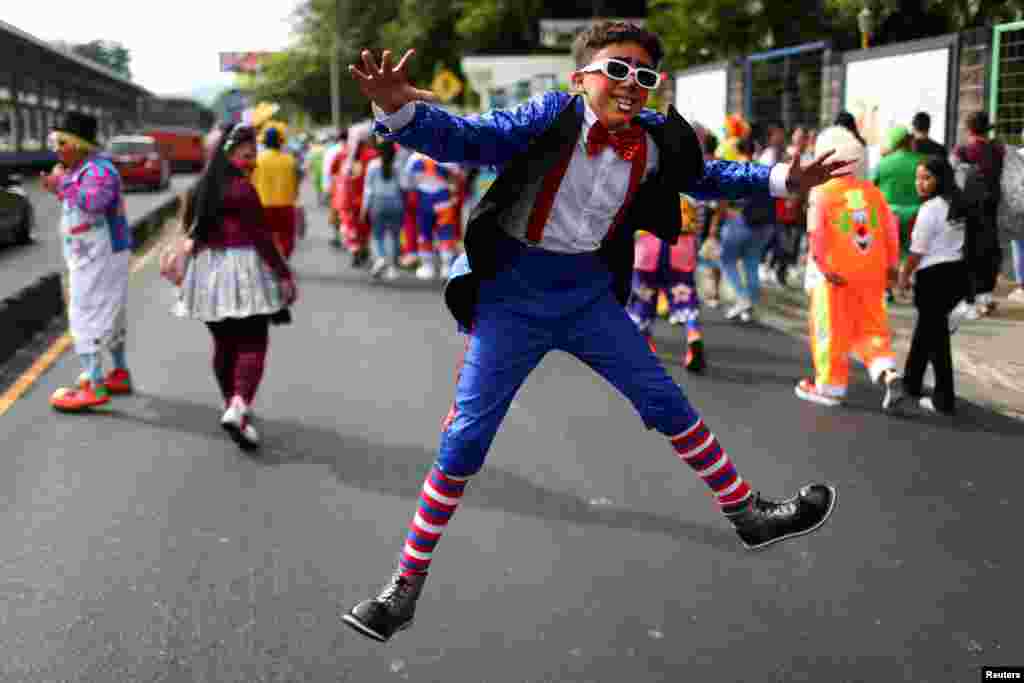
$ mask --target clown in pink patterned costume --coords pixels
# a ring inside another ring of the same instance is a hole
[[[72,111],[62,126],[51,132],[50,143],[61,161],[52,173],[44,177],[44,185],[58,197],[62,207],[60,229],[63,251],[69,274],[68,314],[71,334],[84,371],[75,387],[58,389],[51,398],[51,404],[58,410],[78,412],[109,402],[111,394],[129,393],[132,386],[125,355],[126,330],[125,315],[132,238],[125,213],[121,178],[110,160],[97,152],[96,119]],[[114,368],[107,374],[103,373],[102,351],[110,352]]]
[[[648,231],[638,231],[635,241],[634,267],[631,291],[627,305],[629,316],[646,339],[652,351],[657,352],[652,333],[656,315],[659,292],[664,292],[668,302],[670,324],[684,326],[686,333],[686,351],[683,358],[684,367],[691,372],[700,373],[705,369],[703,331],[700,319],[700,301],[696,280],[697,251],[696,232],[698,225],[696,201],[681,195],[680,206],[683,229],[676,243],[671,245]]]

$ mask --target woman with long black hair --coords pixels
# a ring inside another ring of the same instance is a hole
[[[398,265],[399,236],[405,211],[405,194],[400,184],[401,165],[397,161],[395,143],[379,140],[376,145],[379,156],[368,163],[360,211],[360,221],[370,222],[376,258],[370,274],[375,278],[382,277],[388,281],[398,278]]]
[[[919,210],[913,232],[909,255],[905,261],[899,277],[899,287],[905,291],[910,288],[913,275],[913,300],[918,312],[910,350],[906,361],[903,381],[906,395],[918,398],[921,407],[930,412],[951,415],[955,413],[955,393],[950,338],[949,315],[968,291],[968,269],[964,259],[965,233],[968,221],[975,219],[956,185],[953,168],[943,157],[927,157],[916,168],[916,189],[923,202]],[[935,388],[931,397],[923,397],[923,378],[928,363],[932,364],[935,377]]]
[[[184,225],[190,227],[195,244],[180,291],[176,312],[179,316],[203,321],[211,332],[214,345],[213,370],[224,399],[224,411],[220,424],[242,448],[250,449],[259,446],[260,437],[251,422],[251,406],[264,371],[269,340],[268,325],[291,322],[288,307],[296,300],[297,289],[290,269],[275,247],[258,194],[248,178],[257,157],[256,134],[249,126],[236,126],[227,130],[186,205]]]

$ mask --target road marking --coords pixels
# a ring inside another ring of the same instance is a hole
[[[15,402],[29,390],[32,386],[74,343],[70,333],[64,333],[34,362],[32,366],[21,375],[0,397],[0,417],[7,413]],[[130,272],[133,276],[148,264],[152,257],[166,242],[165,227],[147,251],[135,258],[132,263]]]
[[[11,407],[72,344],[72,339],[70,334],[65,333],[53,343],[47,351],[39,358],[19,378],[0,398],[0,416],[4,415]]]

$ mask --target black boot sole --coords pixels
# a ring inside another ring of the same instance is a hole
[[[384,636],[371,628],[350,614],[346,614],[341,618],[344,623],[362,635],[379,642],[388,642],[391,636]],[[410,619],[395,629],[395,634],[411,627],[414,620]]]
[[[822,527],[829,519],[834,511],[837,500],[837,492],[834,486],[826,485],[831,494],[829,507],[821,520],[816,524],[808,529],[780,536],[764,542],[754,545],[747,544],[741,537],[741,544],[748,550],[753,551],[759,551],[777,543],[806,535],[812,533]]]

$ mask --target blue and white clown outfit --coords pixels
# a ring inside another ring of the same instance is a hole
[[[438,160],[500,166],[500,175],[471,213],[465,239],[466,253],[455,262],[445,290],[445,302],[462,330],[470,334],[452,409],[444,423],[436,466],[446,475],[467,478],[478,471],[516,392],[547,352],[558,349],[573,355],[604,377],[629,399],[648,427],[670,437],[682,434],[700,420],[684,394],[655,357],[624,309],[631,287],[634,230],[654,226],[658,237],[672,244],[680,233],[679,192],[703,198],[737,198],[759,193],[784,194],[787,168],[704,160],[694,130],[671,107],[668,116],[645,110],[636,119],[646,134],[646,164],[642,181],[631,195],[625,191],[631,165],[608,148],[590,161],[584,143],[596,117],[582,97],[550,91],[514,109],[463,118],[423,102],[411,103],[391,115],[377,114],[376,133]],[[529,237],[528,223],[550,173],[567,159],[569,165],[557,189],[539,241]],[[622,208],[620,226],[612,220]]]

